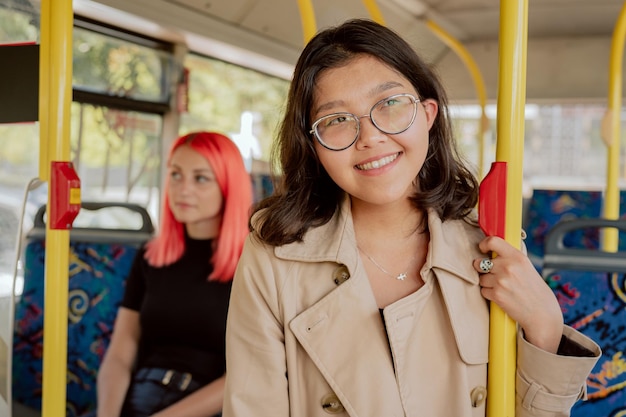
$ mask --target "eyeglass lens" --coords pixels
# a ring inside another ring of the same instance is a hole
[[[409,128],[415,118],[416,106],[416,99],[409,95],[396,95],[384,99],[375,104],[370,111],[369,115],[361,117],[369,116],[373,124],[381,131],[388,134],[397,134]],[[339,150],[345,149],[353,144],[359,134],[360,124],[360,118],[350,113],[336,113],[323,117],[317,121],[314,130],[322,145],[330,149]]]

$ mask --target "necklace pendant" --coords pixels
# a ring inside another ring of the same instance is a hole
[[[404,281],[407,276],[407,274],[405,273],[399,273],[401,274],[397,275],[396,279],[399,280]]]

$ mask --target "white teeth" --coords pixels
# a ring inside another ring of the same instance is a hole
[[[361,170],[367,170],[380,168],[394,161],[398,156],[398,154],[393,154],[395,155],[388,156],[381,159],[363,164],[357,165],[357,168]]]

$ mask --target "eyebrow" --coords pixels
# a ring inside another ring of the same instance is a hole
[[[212,175],[213,173],[214,172],[208,169],[195,169],[191,171],[195,174],[197,174]]]
[[[194,169],[193,168],[192,173],[197,174],[201,173],[208,174],[212,174],[213,172],[211,169],[207,168],[201,168],[199,169]],[[181,170],[183,169],[183,167],[177,164],[170,164],[170,169],[174,169]]]
[[[374,87],[368,94],[370,96],[374,96],[391,89],[397,87],[405,87],[402,83],[395,81],[388,81]],[[343,105],[345,102],[342,100],[335,100],[323,104],[315,109],[314,114],[318,114],[324,111]]]

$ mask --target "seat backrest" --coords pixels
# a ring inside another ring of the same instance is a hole
[[[626,273],[626,252],[608,252],[601,250],[595,245],[581,250],[581,246],[573,247],[567,244],[568,236],[574,234],[581,236],[585,235],[585,230],[593,230],[599,237],[601,229],[613,228],[621,232],[626,232],[626,219],[620,220],[614,220],[598,218],[594,219],[572,219],[559,222],[548,232],[545,242],[543,268],[543,276],[551,275],[556,269],[565,270],[600,272],[613,272]]]
[[[153,235],[154,229],[149,215],[145,209],[138,205],[122,203],[95,203],[83,202],[80,213],[70,233],[69,259],[67,398],[67,416],[77,416],[95,408],[96,399],[96,378],[99,365],[108,346],[118,308],[124,293],[125,281],[137,250]],[[28,233],[24,257],[24,287],[22,295],[16,303],[13,349],[13,401],[37,410],[41,408],[43,327],[44,309],[45,205],[36,214],[34,228]]]
[[[523,227],[527,234],[525,245],[529,256],[536,268],[540,271],[542,267],[541,263],[544,255],[544,247],[547,234],[556,224],[563,220],[585,218],[597,218],[601,216],[602,200],[602,192],[598,190],[569,190],[535,189],[526,206],[524,216]],[[567,237],[569,244],[583,248],[598,247],[598,239],[597,230],[592,230],[580,235],[570,234]]]
[[[587,381],[588,389],[588,400],[577,403],[572,410],[571,417],[582,417],[593,416],[604,417],[626,415],[626,274],[626,252],[606,252],[596,248],[583,249],[568,246],[568,236],[576,235],[580,237],[583,230],[595,229],[596,233],[601,234],[602,229],[610,227],[626,232],[626,220],[588,219],[577,219],[560,222],[547,233],[542,274],[556,295],[564,316],[565,323],[587,335],[599,344],[603,351],[603,355],[592,371]]]

